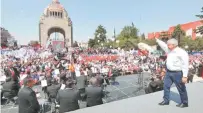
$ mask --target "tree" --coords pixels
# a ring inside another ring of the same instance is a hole
[[[202,47],[203,43],[203,36],[202,38],[198,38],[195,40],[196,42],[195,46],[196,44],[196,50],[203,50],[203,45]]]
[[[89,39],[88,43],[88,47],[92,48],[93,47],[96,45],[96,41],[93,39]]]
[[[180,47],[187,49],[188,50],[202,50],[203,49],[203,45],[202,47],[203,43],[203,37],[199,38],[198,38],[195,40],[193,40],[191,36],[186,36],[181,38]],[[188,46],[188,48],[186,48],[184,47]]]
[[[138,38],[138,30],[134,25],[134,24],[133,22],[131,27],[131,31],[130,35],[131,33],[131,38]]]
[[[73,44],[73,47],[79,47],[78,42],[76,40]]]
[[[94,36],[95,34],[95,38],[93,39],[98,40],[101,42],[105,42],[107,38],[106,33],[107,33],[105,28],[101,25],[99,25],[96,30]]]
[[[33,41],[33,40],[29,42],[29,45],[35,45],[40,43],[37,41]]]
[[[89,39],[88,43],[88,47],[94,48],[95,47],[99,47],[100,43],[101,43],[105,44],[107,40],[106,32],[107,34],[107,32],[105,28],[101,25],[99,25],[95,31],[94,35],[94,39]]]
[[[144,32],[141,36],[141,39],[144,40],[145,40],[145,36]]]
[[[200,26],[197,30],[196,28],[196,33],[199,33],[203,35],[203,26]],[[196,15],[196,17],[199,17],[197,18],[203,19],[203,15],[203,14],[199,14],[201,15]],[[203,6],[202,9],[201,13],[203,13]],[[202,24],[203,22],[203,21],[202,19]]]
[[[177,39],[180,46],[181,37],[182,39],[185,35],[185,31],[182,30],[180,25],[177,25],[174,30],[172,34],[172,37]]]
[[[11,34],[8,32],[9,31],[4,28],[0,27],[1,29],[1,46],[9,46],[9,42],[12,38]]]
[[[156,43],[156,39],[149,39],[151,40],[146,40],[140,41],[147,44],[151,46],[158,44]]]
[[[118,48],[119,47],[126,49],[126,50],[136,47],[137,43],[138,41],[139,43],[138,34],[138,29],[134,26],[133,22],[131,26],[124,26],[124,27],[120,33],[116,38],[116,40],[119,40],[119,44],[116,44]]]
[[[127,40],[131,38],[133,39],[137,39],[138,37],[138,30],[134,25],[132,22],[132,26],[125,26],[122,30],[118,36],[118,39],[127,39]]]

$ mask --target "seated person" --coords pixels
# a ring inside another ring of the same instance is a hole
[[[49,84],[47,87],[47,93],[49,101],[54,102],[55,99],[59,89],[60,89],[61,85],[57,83],[56,79],[52,79],[54,80],[48,81],[46,82],[51,82],[47,84]]]
[[[66,82],[66,88],[62,90],[59,90],[57,95],[56,100],[60,106],[59,111],[59,113],[62,113],[72,111],[79,109],[78,99],[79,101],[80,99],[80,95],[79,91],[73,88],[75,83],[72,79],[69,78]]]
[[[160,74],[160,76],[156,77],[155,80],[151,81],[148,86],[149,87],[145,88],[145,93],[147,94],[155,92],[159,90],[162,90],[163,88],[163,81],[166,71],[163,67]]]
[[[20,88],[19,84],[17,84],[19,83],[13,80],[12,79],[11,77],[7,77],[6,80],[6,81],[3,85],[3,93],[4,97],[10,99],[16,96],[17,96],[18,92]]]
[[[188,76],[187,83],[192,82],[193,82],[193,78],[196,72],[196,69],[193,67],[195,66],[189,65],[189,69]]]
[[[87,107],[89,107],[97,105],[103,104],[102,97],[103,99],[104,95],[103,91],[98,82],[97,78],[93,77],[94,78],[91,78],[89,82],[91,84],[86,88],[85,92],[86,91],[87,100],[86,98],[87,103]]]
[[[21,88],[18,94],[19,109],[17,110],[19,110],[18,113],[39,113],[37,112],[41,109],[40,108],[36,95],[36,94],[33,90],[32,88],[35,83],[33,80],[34,79],[29,78],[25,78],[24,81],[24,87]]]
[[[79,91],[82,98],[80,99],[85,100],[85,89],[87,82],[87,76],[85,76],[82,72],[81,75],[76,77],[77,82],[76,86]]]

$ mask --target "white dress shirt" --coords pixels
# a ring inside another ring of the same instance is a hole
[[[183,72],[183,76],[186,77],[188,76],[189,64],[189,56],[187,52],[181,48],[177,47],[171,51],[168,48],[167,44],[164,42],[158,39],[156,40],[160,47],[167,53],[166,66],[168,70],[173,71],[181,71]]]

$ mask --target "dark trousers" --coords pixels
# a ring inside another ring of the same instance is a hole
[[[165,102],[169,102],[170,90],[172,84],[175,83],[177,89],[180,95],[181,101],[183,104],[188,104],[188,98],[185,84],[183,83],[182,82],[182,78],[183,76],[181,71],[179,72],[175,72],[167,71],[167,72],[164,79],[164,97],[163,97]]]
[[[80,88],[82,89],[79,89],[80,96],[82,101],[85,101],[86,99],[85,88]]]
[[[73,80],[76,80],[76,76],[75,72],[71,72],[71,76]]]

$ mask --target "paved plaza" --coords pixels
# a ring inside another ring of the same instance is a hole
[[[202,105],[203,95],[202,97],[203,91],[203,81],[197,81],[199,82],[191,83],[187,84],[187,88],[189,99],[189,107],[185,108],[182,108],[176,107],[177,102],[178,103],[180,103],[180,97],[176,88],[174,86],[171,90],[171,98],[170,105],[166,106],[159,106],[158,103],[162,101],[163,93],[162,91],[137,97],[134,97],[122,100],[109,103],[102,105],[96,106],[89,108],[85,108],[81,110],[77,110],[70,113],[94,113],[94,111],[98,111],[95,113],[202,113]]]

